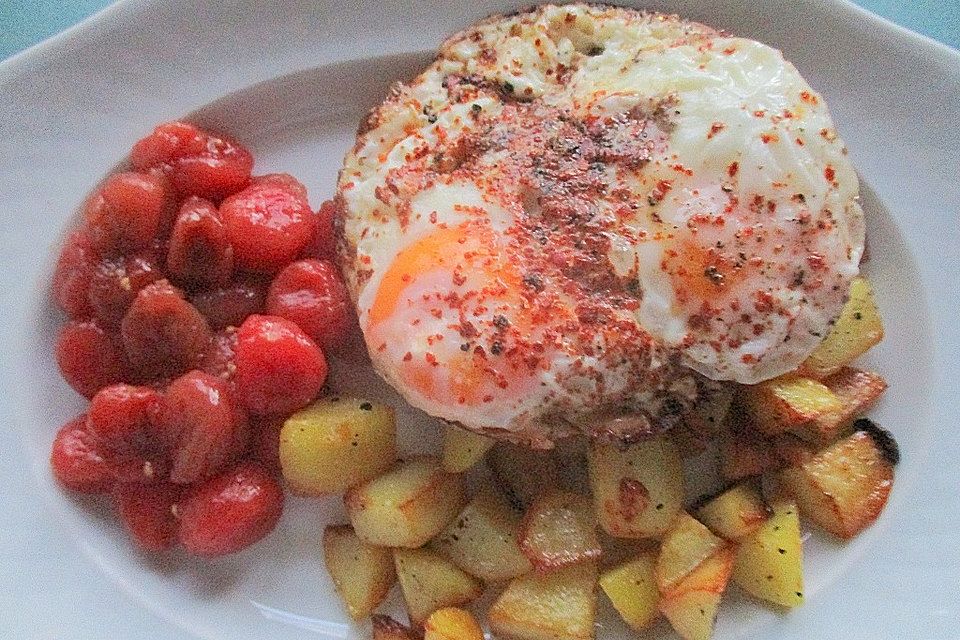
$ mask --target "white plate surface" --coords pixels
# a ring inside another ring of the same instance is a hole
[[[126,0],[72,30],[0,65],[0,289],[3,317],[0,327],[0,409],[5,427],[0,434],[0,638],[78,640],[138,637],[146,640],[364,637],[369,629],[350,625],[323,570],[318,544],[323,522],[343,517],[339,500],[291,500],[279,527],[264,543],[234,557],[206,563],[175,556],[159,561],[136,552],[101,502],[68,496],[56,488],[47,469],[49,445],[56,428],[82,405],[55,372],[50,343],[61,320],[48,302],[48,280],[58,244],[86,192],[123,157],[130,144],[158,122],[187,115],[248,142],[257,157],[257,171],[289,171],[307,182],[314,206],[331,193],[337,169],[363,111],[380,99],[391,80],[413,76],[444,36],[491,12],[514,8],[509,2],[476,0],[465,6],[436,0],[409,6],[388,2]],[[960,274],[960,54],[837,0],[750,2],[719,0],[646,3],[780,47],[826,98],[863,180],[872,258],[867,270],[877,289],[889,336],[868,359],[892,384],[874,415],[900,440],[904,456],[888,508],[877,524],[853,542],[841,545],[815,534],[807,541],[807,605],[791,614],[774,614],[733,593],[721,610],[717,640],[738,638],[953,639],[960,621],[960,504],[957,462],[960,458],[960,332],[957,278]],[[420,447],[435,443],[429,418],[405,413],[403,443]],[[631,638],[607,611],[599,638]],[[390,399],[392,392],[361,374],[349,383]]]

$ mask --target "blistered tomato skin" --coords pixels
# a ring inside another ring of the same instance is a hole
[[[215,333],[206,351],[200,361],[199,369],[211,375],[228,381],[232,380],[236,370],[235,362],[237,341],[237,329],[233,326]]]
[[[84,213],[85,222],[93,249],[104,255],[127,253],[147,247],[153,242],[169,217],[174,203],[166,180],[161,176],[135,172],[123,172],[109,176],[104,183],[86,202]]]
[[[144,378],[155,378],[167,375],[175,375],[194,367],[208,348],[212,333],[205,319],[191,304],[184,299],[181,293],[166,281],[162,280],[152,284],[140,291],[121,323],[121,335],[129,362]]]
[[[138,546],[147,551],[158,552],[171,548],[177,540],[177,532],[178,522],[173,513],[173,508],[182,495],[183,489],[176,485],[166,482],[149,485],[130,483],[117,484],[113,490],[113,503],[126,529]]]
[[[102,260],[96,265],[89,288],[89,302],[100,325],[110,330],[119,328],[121,321],[140,290],[150,284],[162,278],[162,272],[152,251],[148,251]]]
[[[168,177],[180,197],[197,196],[217,201],[242,189],[249,183],[253,165],[253,157],[248,150],[235,141],[203,131],[191,124],[180,122],[171,122],[157,126],[152,133],[135,144],[130,155],[131,164],[139,171],[158,170]]]
[[[292,263],[283,269],[273,281],[267,294],[266,310],[268,314],[285,318],[295,323],[312,339],[324,349],[336,349],[346,342],[352,325],[353,315],[348,293],[337,269],[331,262],[312,259],[308,259]]]
[[[336,238],[333,223],[336,213],[336,206],[333,200],[326,200],[313,216],[314,228],[312,238],[302,254],[304,258],[315,258],[327,260],[333,260],[336,254]]]
[[[179,518],[179,540],[186,550],[198,556],[212,557],[237,552],[260,540],[273,530],[282,514],[284,498],[282,489],[274,476],[256,462],[248,461],[223,474],[196,486],[175,508]]]
[[[236,389],[248,411],[260,416],[289,414],[305,406],[315,399],[323,387],[328,369],[324,355],[317,345],[294,323],[279,317],[255,315],[249,317],[238,330],[234,382]]]
[[[167,271],[177,281],[192,285],[204,287],[222,286],[229,283],[233,270],[233,250],[217,209],[210,201],[195,197],[190,197],[182,205],[171,233],[167,257]]]
[[[157,431],[170,453],[171,464],[170,481],[180,484],[190,484],[210,477],[237,460],[246,447],[249,436],[247,417],[226,381],[201,371],[190,371],[171,383],[160,403],[156,418]]]
[[[190,297],[190,301],[207,320],[211,327],[215,330],[239,326],[250,315],[262,312],[266,296],[267,284],[260,282],[255,279],[249,279],[235,282],[224,287],[197,292]]]
[[[90,287],[99,258],[92,246],[88,234],[82,230],[73,232],[68,236],[62,249],[54,272],[52,288],[53,297],[57,304],[72,319],[87,319],[95,314],[89,298]]]
[[[126,380],[129,374],[121,346],[94,321],[72,321],[62,329],[57,339],[55,352],[58,365],[64,378],[72,388],[85,397],[91,398],[103,387]]]
[[[241,269],[263,273],[275,273],[297,257],[310,240],[313,232],[312,213],[301,188],[272,177],[266,180],[256,180],[247,188],[225,200],[219,209],[233,247],[236,264]]]
[[[86,493],[102,493],[110,491],[114,483],[114,475],[102,445],[86,429],[87,416],[83,414],[68,422],[60,428],[53,442],[50,461],[54,476],[61,485],[71,490]]]
[[[153,421],[160,403],[160,394],[152,388],[121,383],[102,388],[93,398],[88,408],[87,421],[87,430],[109,451],[124,454],[142,454],[156,449]]]

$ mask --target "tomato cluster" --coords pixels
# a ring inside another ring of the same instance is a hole
[[[312,212],[304,185],[287,174],[252,176],[253,155],[240,144],[181,121],[162,124],[132,147],[129,170],[110,175],[83,205],[83,225],[68,236],[54,272],[53,298],[69,317],[56,342],[56,358],[66,382],[91,401],[86,413],[63,425],[52,444],[51,464],[57,480],[69,490],[112,494],[117,511],[134,540],[146,550],[163,550],[178,543],[191,553],[207,556],[236,552],[270,533],[281,515],[283,503],[277,450],[280,425],[288,415],[315,400],[325,383],[328,369],[324,352],[341,350],[355,324],[345,287],[333,262],[332,202]]]

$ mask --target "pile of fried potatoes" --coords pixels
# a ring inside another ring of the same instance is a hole
[[[570,441],[549,452],[531,451],[453,428],[447,429],[442,457],[397,458],[395,418],[390,407],[356,398],[327,398],[292,416],[281,429],[281,465],[290,488],[308,496],[343,492],[350,523],[325,528],[322,547],[327,568],[350,616],[358,620],[372,616],[374,639],[480,640],[484,634],[476,617],[464,608],[490,589],[497,595],[482,617],[495,636],[531,640],[580,640],[593,638],[600,590],[628,625],[642,631],[663,616],[685,640],[710,638],[721,598],[731,581],[753,597],[782,609],[803,603],[801,517],[842,539],[853,537],[879,517],[891,489],[898,448],[889,434],[861,416],[887,389],[882,377],[849,364],[882,339],[884,329],[868,282],[855,280],[846,307],[819,349],[794,373],[753,386],[731,386],[708,401],[680,429],[628,447]],[[688,503],[682,460],[716,451],[725,490]],[[409,626],[374,612],[398,582],[409,617]]]

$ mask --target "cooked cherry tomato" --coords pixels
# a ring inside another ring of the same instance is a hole
[[[83,212],[92,247],[102,254],[120,254],[138,250],[150,246],[171,215],[174,204],[167,181],[162,176],[133,172],[121,172],[108,177],[100,188],[87,201]]]
[[[171,548],[176,541],[178,522],[174,514],[174,507],[183,493],[182,487],[168,482],[163,482],[150,485],[131,483],[116,484],[113,491],[113,501],[122,522],[134,541],[144,550],[157,552]]]
[[[270,316],[252,315],[238,328],[238,340],[236,350],[234,383],[242,401],[250,412],[259,415],[272,415],[289,414],[309,404],[320,392],[327,375],[327,364],[321,349],[293,323],[282,318]]]
[[[170,275],[178,281],[197,286],[205,287],[226,285],[231,279],[233,268],[233,251],[217,209],[210,201],[195,197],[190,197],[182,205],[171,233],[167,258],[167,268]]]
[[[121,383],[102,388],[92,399],[88,409],[87,420],[87,430],[95,437],[110,451],[128,454],[151,452],[158,448],[153,425],[153,419],[159,407],[161,395],[152,388]]]
[[[84,230],[77,230],[68,236],[62,249],[53,276],[52,291],[55,302],[73,319],[85,319],[94,315],[94,310],[89,297],[91,282],[99,259],[90,242],[89,235]]]
[[[267,289],[267,284],[254,279],[246,279],[220,288],[203,291],[196,293],[190,297],[191,302],[208,321],[211,327],[216,330],[232,326],[239,326],[247,316],[262,312]]]
[[[312,233],[311,217],[312,213],[301,184],[293,185],[286,178],[271,177],[257,179],[246,189],[224,200],[219,209],[233,247],[236,264],[242,269],[265,273],[274,273],[297,257],[310,240]]]
[[[155,257],[151,250],[135,254],[101,260],[96,266],[89,288],[89,300],[100,325],[110,330],[118,329],[125,314],[141,289],[163,277]]]
[[[206,352],[201,359],[199,370],[228,381],[233,379],[236,369],[235,363],[237,339],[237,329],[233,326],[215,333]]]
[[[260,540],[273,530],[282,513],[284,498],[283,492],[275,477],[256,462],[248,461],[223,474],[194,487],[175,508],[179,518],[179,539],[188,552],[202,556],[217,556],[236,552]]]
[[[102,444],[86,430],[87,415],[82,414],[62,426],[58,432],[52,446],[50,462],[55,477],[65,487],[75,491],[87,493],[101,493],[109,491],[114,484],[115,478]]]
[[[293,262],[283,269],[274,280],[269,289],[266,301],[266,310],[268,314],[282,317],[294,322],[312,339],[324,349],[335,349],[346,341],[353,324],[353,313],[347,291],[335,266],[331,262],[312,259]]]
[[[157,170],[167,175],[180,197],[197,196],[217,201],[242,189],[249,183],[253,164],[253,157],[247,149],[231,139],[206,132],[193,125],[182,122],[170,122],[157,126],[152,133],[139,141],[133,146],[130,157],[131,164],[139,171]]]
[[[274,420],[261,420],[252,425],[251,456],[263,464],[265,468],[279,474],[281,470],[279,447],[280,434],[284,420],[272,419]]]
[[[166,279],[152,284],[140,291],[121,323],[121,335],[128,359],[133,367],[145,378],[155,378],[165,375],[175,375],[195,366],[208,347],[212,333],[205,319]]]
[[[92,398],[97,391],[111,384],[122,382],[128,378],[128,370],[122,349],[114,337],[109,335],[94,321],[72,321],[61,330],[56,343],[56,357],[61,373],[70,386],[86,398]]]
[[[169,385],[159,406],[155,421],[160,437],[170,452],[171,464],[170,481],[180,484],[189,484],[212,476],[237,459],[246,447],[249,435],[247,417],[226,381],[201,371],[191,371],[176,379]]]
[[[334,219],[336,215],[336,203],[332,200],[326,200],[312,217],[313,221],[313,234],[310,242],[304,250],[303,257],[308,258],[317,258],[327,260],[333,260],[336,254],[336,239],[334,229]]]

